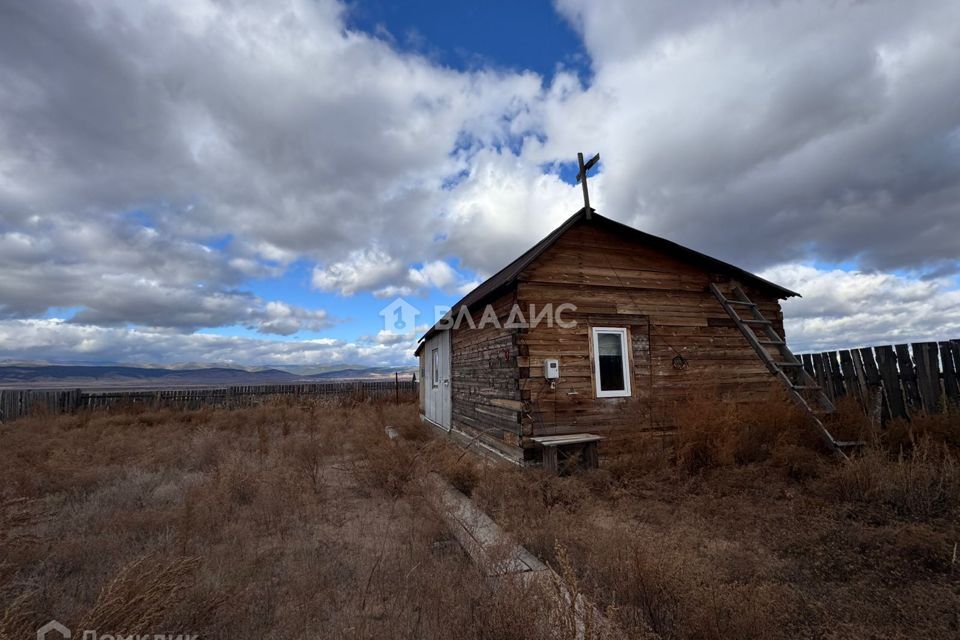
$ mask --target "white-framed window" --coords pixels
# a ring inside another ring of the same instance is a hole
[[[614,328],[596,327],[592,329],[595,387],[597,397],[626,397],[631,396],[631,384],[629,368],[628,345],[628,336],[626,328]]]
[[[439,348],[434,348],[432,351],[432,387],[439,387],[440,381],[440,363]]]

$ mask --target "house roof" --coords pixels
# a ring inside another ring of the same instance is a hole
[[[451,312],[455,316],[463,306],[470,308],[487,300],[514,284],[523,271],[554,244],[565,233],[580,222],[604,228],[627,240],[642,243],[660,250],[682,260],[702,266],[711,271],[731,274],[743,282],[776,294],[778,298],[799,297],[799,294],[733,265],[660,237],[652,235],[600,215],[593,209],[590,219],[586,218],[585,209],[582,208],[544,238],[516,259],[468,293],[452,307]],[[420,339],[421,343],[437,331],[435,324]],[[422,345],[418,345],[417,354]]]

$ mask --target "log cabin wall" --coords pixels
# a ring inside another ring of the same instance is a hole
[[[521,419],[524,436],[583,432],[600,433],[615,441],[619,435],[673,428],[671,416],[675,403],[706,393],[732,394],[737,400],[759,399],[769,392],[773,378],[707,287],[711,281],[728,291],[729,278],[638,243],[625,241],[605,230],[582,223],[573,227],[521,274],[517,294],[519,306],[574,303],[578,312],[564,314],[564,319],[576,319],[576,329],[536,328],[520,332],[520,393],[529,410]],[[590,327],[628,327],[631,340],[632,397],[626,398],[596,398],[593,376]],[[745,287],[747,293],[782,336],[782,313],[775,294]],[[554,391],[542,377],[543,358],[559,358],[561,377]],[[679,354],[687,360],[687,369],[674,368],[674,357]]]
[[[480,329],[484,305],[472,311],[472,318],[477,328],[471,330],[465,322],[451,331],[452,351],[451,369],[452,395],[452,428],[470,437],[479,437],[484,443],[510,458],[519,461],[522,457],[520,442],[520,417],[522,405],[518,383],[519,371],[517,358],[519,353],[518,330],[497,328],[489,324]],[[491,303],[501,325],[505,324],[516,298],[516,290],[510,290]]]

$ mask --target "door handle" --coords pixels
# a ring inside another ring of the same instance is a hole
[[[445,386],[449,386],[449,380],[447,379],[448,380],[444,380],[444,384]]]

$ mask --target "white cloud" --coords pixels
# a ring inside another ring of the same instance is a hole
[[[273,301],[266,304],[249,327],[257,330],[258,332],[288,336],[304,330],[317,332],[327,328],[333,324],[325,310],[309,310],[293,306],[280,301]]]
[[[0,318],[18,319],[0,327],[6,345],[32,321],[48,336],[64,331],[66,354],[113,339],[118,356],[170,333],[235,324],[278,335],[321,330],[331,322],[325,312],[259,298],[243,288],[250,279],[279,277],[298,260],[310,265],[315,290],[342,294],[409,295],[431,288],[463,293],[474,284],[465,273],[492,274],[580,207],[580,189],[559,179],[557,162],[572,161],[577,151],[602,153],[600,173],[591,183],[594,204],[601,212],[751,269],[812,261],[856,261],[870,271],[832,279],[849,287],[842,297],[814,273],[775,271],[778,278],[803,277],[812,302],[785,308],[796,334],[811,345],[898,332],[907,318],[875,296],[894,291],[901,307],[935,314],[937,325],[913,324],[909,331],[946,331],[955,326],[954,282],[890,276],[895,269],[949,275],[958,271],[960,206],[959,7],[955,2],[792,3],[643,0],[557,0],[558,9],[581,32],[593,71],[587,86],[565,71],[546,81],[532,72],[446,69],[421,56],[398,52],[388,41],[344,28],[345,4],[327,1],[140,3],[81,1],[31,4],[0,11]],[[34,320],[59,306],[80,309],[70,324]]]
[[[760,275],[802,294],[803,298],[793,298],[783,302],[786,336],[791,347],[798,351],[814,351],[919,341],[954,339],[960,337],[960,293],[954,281],[946,278],[928,279],[881,273],[869,273],[836,269],[824,270],[797,264],[787,264],[765,270]]]
[[[597,3],[583,0],[559,0],[559,8],[582,33],[596,74],[589,89],[544,106],[545,158],[559,157],[573,149],[599,149],[603,152],[606,205],[610,214],[753,269],[814,256],[835,263],[857,256],[867,268],[911,268],[948,263],[956,270],[960,236],[948,232],[960,218],[960,148],[954,135],[960,126],[960,67],[955,63],[960,35],[960,6],[952,2],[903,3],[892,0],[866,3],[808,2],[798,3],[626,0]]]
[[[420,287],[429,288],[447,289],[455,285],[461,279],[456,270],[444,261],[437,260],[426,263],[420,268],[411,268],[408,272],[408,280],[412,283]]]
[[[483,150],[474,155],[468,175],[450,191],[446,215],[439,222],[439,230],[446,236],[445,247],[459,257],[466,268],[485,273],[493,273],[524,252],[582,206],[581,187],[563,182],[556,173],[543,173],[539,165],[524,160],[507,151]],[[596,208],[601,208],[604,201],[603,190],[604,178],[600,177],[592,182],[597,197]]]
[[[132,364],[172,364],[184,362],[200,362],[242,365],[292,365],[347,364],[392,365],[409,363],[414,347],[413,342],[380,343],[373,341],[350,342],[332,339],[292,340],[285,341],[223,336],[200,333],[186,334],[149,329],[130,329],[71,324],[59,319],[30,319],[26,320],[0,320],[0,357],[58,362],[116,362]]]
[[[313,269],[312,284],[315,289],[327,292],[336,292],[349,296],[361,291],[381,288],[398,279],[407,270],[403,262],[389,255],[384,251],[376,248],[352,252],[345,260]]]
[[[326,292],[335,292],[345,296],[350,296],[360,291],[371,291],[376,298],[387,298],[415,295],[432,288],[448,291],[459,291],[466,281],[463,275],[448,263],[442,260],[428,261],[420,267],[406,267],[404,262],[387,254],[381,250],[372,250],[354,252],[346,260],[326,266],[319,266],[314,269],[311,282],[315,289]]]

